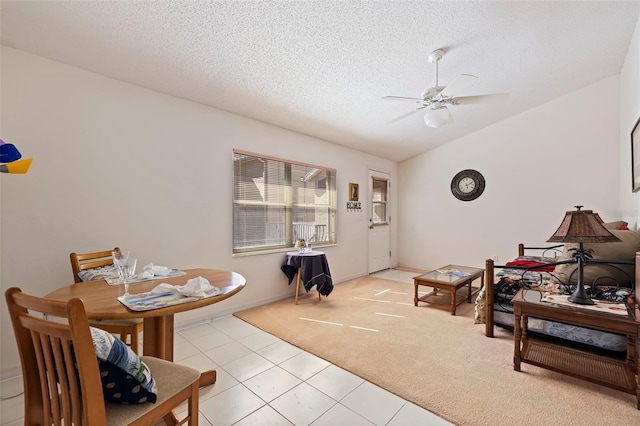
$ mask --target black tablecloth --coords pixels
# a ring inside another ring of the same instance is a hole
[[[332,280],[326,256],[323,252],[312,252],[308,253],[287,253],[287,254],[281,266],[281,269],[288,279],[290,285],[298,272],[298,268],[301,268],[301,282],[308,293],[315,285],[318,291],[321,295],[328,296],[333,289]]]

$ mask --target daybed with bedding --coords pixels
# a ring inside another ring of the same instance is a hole
[[[544,292],[563,294],[571,294],[577,280],[577,264],[572,263],[571,253],[575,246],[571,244],[547,247],[526,247],[521,243],[518,248],[518,257],[504,265],[495,265],[492,259],[486,260],[485,283],[476,301],[476,323],[486,323],[485,335],[493,338],[495,325],[513,330],[514,321],[513,308],[511,301],[520,288],[534,289]],[[635,275],[635,255],[640,249],[640,232],[619,229],[621,223],[605,224],[613,234],[620,238],[621,242],[611,243],[585,244],[585,249],[589,250],[592,260],[586,263],[584,269],[584,282],[591,297],[596,300],[615,303],[627,301],[634,297]],[[586,348],[619,354],[623,354],[627,348],[626,336],[567,324],[532,318],[529,321],[529,332],[560,340]]]

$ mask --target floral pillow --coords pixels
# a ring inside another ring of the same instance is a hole
[[[120,340],[102,329],[91,327],[91,331],[94,347],[98,361],[105,400],[124,404],[140,404],[148,402],[155,403],[157,399],[157,386],[147,365],[127,346]]]
[[[95,268],[88,269],[78,272],[78,276],[82,282],[101,280],[106,280],[107,278],[116,277],[118,276],[117,268],[113,265],[107,265],[107,266]]]
[[[496,300],[501,299],[511,300],[521,288],[525,288],[548,292],[557,293],[562,292],[562,287],[558,281],[554,276],[554,273],[547,268],[541,268],[525,269],[512,266],[497,271],[496,276],[496,281],[494,285],[495,290]],[[511,263],[515,265],[529,263],[546,264],[555,262],[558,259],[529,256],[520,256]]]
[[[486,323],[486,301],[485,286],[482,286],[479,292],[475,302],[474,313],[474,324],[482,324]]]

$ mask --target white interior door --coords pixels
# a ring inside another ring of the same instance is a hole
[[[388,173],[369,170],[369,206],[368,210],[369,216],[369,253],[368,272],[371,273],[390,268],[390,227],[389,196],[390,186]]]

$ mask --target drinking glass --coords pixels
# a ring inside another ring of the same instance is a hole
[[[118,251],[112,251],[113,263],[118,274],[118,282],[123,284],[124,280],[123,261],[128,259],[129,255],[128,251],[124,253],[118,249]]]
[[[130,281],[135,275],[135,271],[137,262],[137,258],[126,258],[119,261],[122,267],[123,275],[123,281],[125,289],[124,297],[129,296],[129,287]]]

